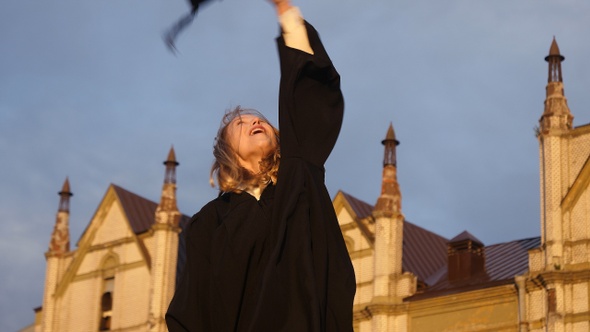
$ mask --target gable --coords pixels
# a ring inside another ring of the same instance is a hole
[[[129,238],[135,235],[134,234],[127,220],[127,218],[119,202],[115,202],[110,205],[104,215],[104,219],[100,221],[96,221],[101,224],[97,226],[91,241],[91,246],[95,246]]]
[[[149,230],[155,221],[155,214],[158,204],[154,202],[129,191],[122,188],[116,185],[112,184],[112,186],[122,206],[128,222],[135,234],[140,234]]]
[[[144,266],[149,270],[150,266],[150,255],[143,242],[135,233],[130,223],[124,207],[116,192],[116,187],[112,184],[107,190],[93,217],[78,242],[78,247],[73,253],[73,258],[69,265],[65,274],[59,284],[56,294],[63,294],[72,282],[81,278],[91,278],[100,272],[101,263],[106,255],[116,254],[120,259],[120,265],[129,268]],[[151,219],[153,225],[154,215]]]
[[[339,191],[333,201],[334,207],[340,227],[350,253],[361,250],[371,249],[374,241],[374,234],[371,230],[371,215],[372,207],[368,204],[357,199],[341,191]]]
[[[447,239],[441,236],[409,222],[404,220],[403,254],[402,263],[402,270],[415,274],[420,280],[424,281],[447,264]],[[368,245],[362,249],[373,247],[375,233],[374,226],[374,221],[372,216],[373,206],[342,191],[339,191],[334,199],[334,206],[339,222],[341,228],[346,240],[348,234],[362,234],[363,242]],[[351,252],[351,256],[354,260],[355,255]],[[355,249],[360,248],[355,244]],[[353,228],[356,233],[351,232]]]

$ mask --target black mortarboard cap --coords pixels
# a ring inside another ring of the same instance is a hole
[[[189,0],[191,7],[191,9],[189,13],[181,17],[172,27],[168,29],[164,35],[164,39],[166,44],[172,52],[176,53],[175,40],[179,33],[187,27],[194,19],[197,13],[200,4],[201,4],[209,0]]]

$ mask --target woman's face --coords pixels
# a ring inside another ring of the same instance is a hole
[[[242,114],[237,116],[227,125],[226,138],[232,148],[236,153],[241,165],[255,174],[259,172],[259,162],[277,148],[276,136],[272,127],[267,121],[253,114]]]

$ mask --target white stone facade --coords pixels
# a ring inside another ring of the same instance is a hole
[[[78,243],[78,249],[69,251],[69,245],[56,245],[70,242],[62,236],[69,232],[61,226],[68,224],[69,183],[61,193],[62,199],[56,221],[56,227],[60,232],[54,231],[47,254],[47,267],[43,307],[35,313],[38,318],[33,329],[37,332],[120,331],[167,331],[164,316],[175,289],[175,285],[179,239],[179,222],[181,215],[176,206],[175,166],[174,152],[172,148],[166,163],[166,178],[162,192],[162,199],[159,206],[121,188],[111,185]],[[151,215],[148,220],[140,220],[147,216]]]

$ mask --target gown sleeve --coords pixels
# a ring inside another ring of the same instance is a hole
[[[310,54],[303,51],[286,46],[281,35],[277,40],[281,69],[280,95],[279,102],[279,126],[281,134],[281,158],[301,158],[319,167],[323,166],[334,146],[341,127],[344,107],[343,97],[340,88],[340,78],[320,40],[317,32],[309,23],[305,22],[310,45],[313,50],[314,54]]]
[[[313,54],[289,47],[285,43],[282,36],[277,39],[281,70],[279,105],[279,120],[281,159],[275,196],[270,241],[272,250],[269,263],[264,275],[262,290],[252,331],[311,332],[352,332],[352,307],[356,285],[354,272],[324,180],[324,164],[333,148],[339,133],[342,121],[344,104],[340,86],[340,77],[325,50],[315,29],[305,21],[305,26]]]

